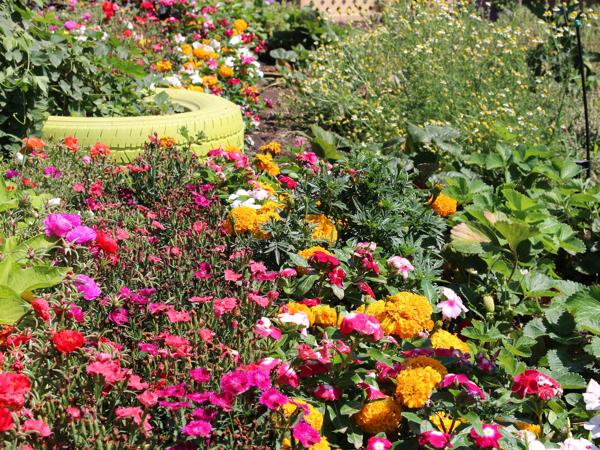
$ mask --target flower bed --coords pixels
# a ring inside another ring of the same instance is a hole
[[[597,352],[597,323],[588,319],[599,303],[597,289],[538,275],[532,280],[523,271],[509,276],[524,288],[526,303],[514,306],[501,288],[487,299],[463,278],[476,276],[468,263],[456,267],[446,254],[449,227],[469,223],[461,210],[470,204],[439,193],[439,186],[429,189],[397,158],[355,148],[336,164],[319,159],[303,139],[285,152],[277,142],[262,147],[253,158],[231,148],[213,150],[204,164],[187,151],[175,152],[172,138],[154,136],[141,158],[125,166],[111,165],[105,144],[82,149],[72,137],[53,148],[36,139],[26,141],[15,162],[6,167],[0,199],[16,196],[1,232],[28,243],[42,232],[50,250],[31,254],[20,263],[30,267],[69,267],[66,279],[50,292],[37,285],[15,300],[27,314],[21,318],[2,316],[2,366],[0,396],[0,437],[6,446],[75,447],[102,445],[123,448],[366,448],[373,450],[395,448],[593,448],[597,427],[598,386],[591,380]],[[491,225],[472,227],[480,233],[495,225],[512,247],[518,239],[488,215]],[[52,192],[53,198],[31,201],[33,192]],[[486,273],[502,278],[502,269],[493,265]],[[589,353],[571,361],[564,351]],[[553,253],[543,250],[538,257],[548,262]],[[561,345],[547,352],[554,339]]]

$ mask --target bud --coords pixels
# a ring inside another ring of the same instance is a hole
[[[495,311],[495,307],[494,298],[492,295],[488,294],[483,296],[483,301],[485,308],[487,312],[492,313]]]

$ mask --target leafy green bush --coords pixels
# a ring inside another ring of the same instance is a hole
[[[298,76],[299,111],[303,120],[316,121],[352,139],[380,142],[403,134],[409,122],[420,124],[428,123],[454,126],[463,133],[465,144],[472,148],[491,151],[497,139],[497,128],[503,128],[517,134],[524,134],[532,144],[568,140],[568,134],[557,138],[558,133],[565,124],[563,104],[572,100],[569,93],[557,95],[561,91],[549,73],[534,77],[528,67],[527,52],[539,42],[534,34],[514,23],[493,23],[481,18],[474,9],[459,3],[397,1],[384,16],[384,24],[372,31],[316,51],[304,77]]]

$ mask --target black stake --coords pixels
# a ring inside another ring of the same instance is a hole
[[[586,158],[585,165],[586,163],[587,178],[590,178],[591,174],[590,138],[589,118],[587,96],[587,89],[585,75],[585,68],[584,64],[580,30],[581,26],[581,22],[579,18],[575,21],[579,66],[582,86],[583,98],[585,129],[585,136]]]

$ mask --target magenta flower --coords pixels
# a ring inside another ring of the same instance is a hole
[[[80,274],[75,277],[74,284],[76,289],[83,294],[83,298],[86,300],[93,300],[97,298],[101,295],[101,291],[99,287],[94,280],[87,276],[82,274]]]
[[[348,335],[354,332],[366,336],[372,336],[375,341],[379,340],[383,338],[383,331],[379,322],[375,317],[362,313],[358,313],[352,312],[344,317],[340,326],[340,331],[344,334]]]
[[[55,214],[49,214],[44,221],[45,231],[46,236],[63,238],[73,229],[81,225],[81,217],[78,215],[62,213],[57,213]]]
[[[66,234],[65,238],[69,241],[76,244],[83,244],[87,242],[94,241],[96,238],[96,232],[92,228],[85,226],[77,226],[70,231]]]
[[[53,166],[48,166],[43,169],[44,175],[54,178],[60,178],[62,175],[59,169]]]
[[[210,436],[212,430],[212,426],[210,423],[203,420],[194,420],[185,425],[182,429],[183,433],[189,436],[198,437],[206,437]]]
[[[296,440],[300,442],[304,448],[309,448],[321,441],[321,437],[319,431],[315,430],[312,426],[305,421],[301,419],[293,428],[293,436]]]
[[[499,439],[503,438],[499,430],[499,426],[495,424],[483,424],[482,428],[483,434],[479,435],[475,429],[476,428],[472,428],[469,434],[472,439],[477,447],[482,448],[500,448]]]
[[[198,383],[204,383],[209,382],[211,378],[210,374],[208,370],[204,368],[194,368],[196,369],[190,369],[189,374],[192,379]]]
[[[423,447],[430,446],[434,448],[443,449],[448,447],[452,447],[450,440],[451,437],[450,434],[439,431],[428,431],[420,434],[418,438],[419,445]]]
[[[70,31],[76,28],[77,27],[77,23],[75,21],[69,20],[64,23],[64,28],[69,31]]]
[[[126,309],[122,308],[118,308],[118,309],[111,311],[108,315],[108,319],[112,322],[118,325],[123,325],[128,322],[128,313]]]
[[[20,172],[18,170],[14,169],[10,169],[5,172],[5,178],[7,179],[11,179],[19,176],[20,174]]]
[[[450,386],[457,385],[464,387],[467,391],[472,397],[478,397],[482,400],[486,399],[485,398],[485,394],[483,390],[475,383],[473,381],[469,380],[467,376],[463,374],[447,374],[440,383],[440,388],[445,388]]]
[[[288,402],[288,397],[275,388],[271,388],[263,392],[263,393],[259,399],[259,404],[263,405],[272,410],[277,410],[281,406]]]
[[[380,437],[374,436],[368,439],[366,450],[388,450],[391,448],[392,444],[388,439]]]
[[[236,396],[247,391],[250,387],[250,381],[247,373],[239,370],[236,370],[231,372],[224,374],[221,378],[220,384],[221,390],[225,393],[229,395]]]
[[[452,289],[446,288],[441,288],[441,292],[442,296],[445,300],[437,303],[437,307],[441,310],[443,317],[446,320],[456,319],[462,312],[467,312],[468,310],[464,305],[462,300]]]
[[[341,397],[342,391],[337,387],[333,386],[329,384],[322,384],[317,386],[313,392],[314,396],[320,399],[328,401],[333,401],[337,400]]]

